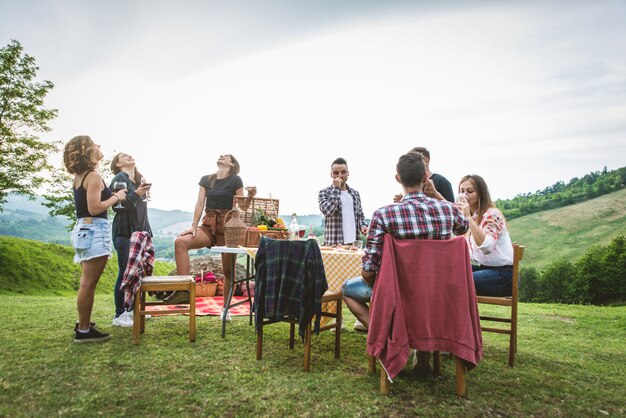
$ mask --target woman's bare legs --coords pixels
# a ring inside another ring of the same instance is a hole
[[[212,243],[212,239],[199,229],[194,237],[190,234],[183,235],[176,238],[175,243],[175,260],[177,272],[178,275],[188,275],[190,271],[190,267],[189,250],[202,248],[210,246]]]
[[[77,307],[79,319],[79,324],[78,329],[87,331],[90,327],[90,323],[94,300],[96,286],[105,267],[108,260],[108,255],[81,262],[82,273],[81,271],[80,285],[77,297]]]

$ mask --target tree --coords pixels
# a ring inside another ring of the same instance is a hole
[[[58,110],[44,107],[44,98],[54,86],[51,81],[34,82],[38,69],[34,58],[24,53],[21,44],[13,39],[6,47],[0,49],[0,213],[9,193],[14,193],[31,196],[35,196],[35,192],[46,180],[44,172],[52,167],[47,162],[48,154],[58,150],[59,142],[45,142],[39,138],[38,134],[50,131],[48,123],[57,116]]]

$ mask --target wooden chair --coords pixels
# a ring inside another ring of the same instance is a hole
[[[400,371],[398,367],[406,360],[402,344],[409,343],[411,348],[433,351],[433,375],[439,375],[441,368],[440,350],[455,352],[455,391],[457,396],[462,397],[466,395],[465,373],[466,367],[473,367],[482,359],[482,342],[476,298],[473,284],[468,245],[464,237],[457,237],[450,240],[425,240],[421,239],[401,240],[394,239],[390,234],[385,234],[379,274],[374,285],[370,309],[370,331],[367,342],[369,373],[375,373],[376,356],[381,355],[380,392],[385,395],[389,394],[390,384],[389,378],[394,378]],[[396,333],[396,347],[387,345],[382,351],[380,346],[392,331]],[[455,306],[454,311],[441,311],[447,305]],[[389,317],[395,315],[389,326]]]
[[[138,345],[140,341],[140,336],[145,330],[145,316],[151,312],[146,310],[146,306],[168,304],[163,302],[146,302],[146,293],[151,292],[174,291],[189,291],[189,307],[184,309],[168,310],[167,313],[189,313],[189,338],[190,342],[195,342],[196,326],[196,284],[193,276],[149,276],[141,279],[141,284],[135,295],[133,315],[133,344]]]
[[[342,317],[342,292],[326,292],[321,299],[321,303],[336,302],[336,313],[326,312],[322,311],[321,316],[325,317],[336,318],[333,323],[320,327],[320,332],[328,330],[335,329],[335,349],[334,351],[336,360],[340,357],[340,341]],[[263,327],[270,324],[278,322],[290,322],[290,327],[289,348],[294,349],[295,333],[295,327],[298,321],[293,319],[285,319],[281,321],[272,321],[267,319],[262,321],[261,325],[257,332],[257,341],[256,356],[257,360],[262,360]],[[305,372],[310,372],[310,363],[311,341],[312,334],[311,323],[309,323],[305,333],[304,346],[304,363],[303,368]]]
[[[318,244],[311,240],[278,240],[261,237],[256,258],[255,315],[257,338],[256,354],[257,360],[262,360],[263,328],[268,325],[279,322],[290,322],[289,348],[294,349],[295,331],[296,323],[304,330],[304,371],[308,372],[310,368],[311,334],[312,334],[311,323],[319,318],[297,318],[302,312],[303,305],[313,309],[308,311],[307,315],[313,315],[313,311],[319,312],[320,317],[335,318],[334,323],[320,326],[319,331],[335,329],[335,358],[340,358],[340,343],[342,316],[342,291],[321,293],[323,289],[327,289],[327,282]],[[272,302],[272,306],[279,306],[292,312],[283,311],[278,316],[276,312],[265,312],[266,297]],[[334,301],[336,308],[335,313],[324,311],[324,304],[329,303],[331,307]],[[315,300],[296,300],[298,294]],[[300,310],[290,304],[294,302],[299,303]],[[269,271],[281,273],[272,273],[271,281],[268,277]],[[288,274],[297,274],[297,277],[292,277]],[[268,286],[274,290],[266,290]]]
[[[509,350],[508,363],[510,367],[514,367],[514,358],[517,351],[518,292],[519,268],[519,262],[522,260],[525,247],[515,243],[513,244],[514,254],[512,284],[512,295],[504,297],[481,296],[477,295],[477,303],[505,306],[511,307],[510,317],[500,317],[480,316],[482,331],[506,334],[510,335],[509,342]],[[482,326],[482,321],[486,321],[506,323],[511,325],[505,328],[497,327],[488,327]]]
[[[456,369],[455,372],[455,392],[458,397],[463,397],[466,395],[465,372],[465,366],[460,358],[456,357],[455,362]],[[390,384],[385,371],[381,366],[380,375],[380,393],[384,395],[388,395],[390,390]],[[435,351],[433,354],[433,376],[438,377],[441,373],[441,355],[439,351]],[[368,372],[371,374],[375,374],[376,370],[376,358],[372,356],[368,355]]]

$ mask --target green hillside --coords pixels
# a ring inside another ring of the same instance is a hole
[[[0,236],[0,293],[6,294],[15,293],[39,295],[62,294],[74,293],[78,289],[80,274],[80,266],[73,263],[74,250],[70,247],[61,245],[6,236]],[[97,288],[99,293],[112,293],[117,273],[117,259],[115,253],[107,264]],[[172,268],[172,263],[156,262],[154,275],[167,275]]]
[[[621,190],[597,198],[573,205],[551,210],[536,213],[512,220],[508,223],[511,236],[513,241],[527,246],[524,256],[523,265],[540,268],[555,260],[563,257],[573,260],[582,255],[589,247],[600,244],[606,245],[614,238],[620,235],[626,235],[626,190]]]

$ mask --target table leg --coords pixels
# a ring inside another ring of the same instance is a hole
[[[226,318],[228,311],[234,292],[236,276],[236,265],[237,255],[232,253],[230,281],[230,288],[228,293],[227,298],[224,304],[224,310],[222,316],[222,337],[225,338],[226,328]]]

